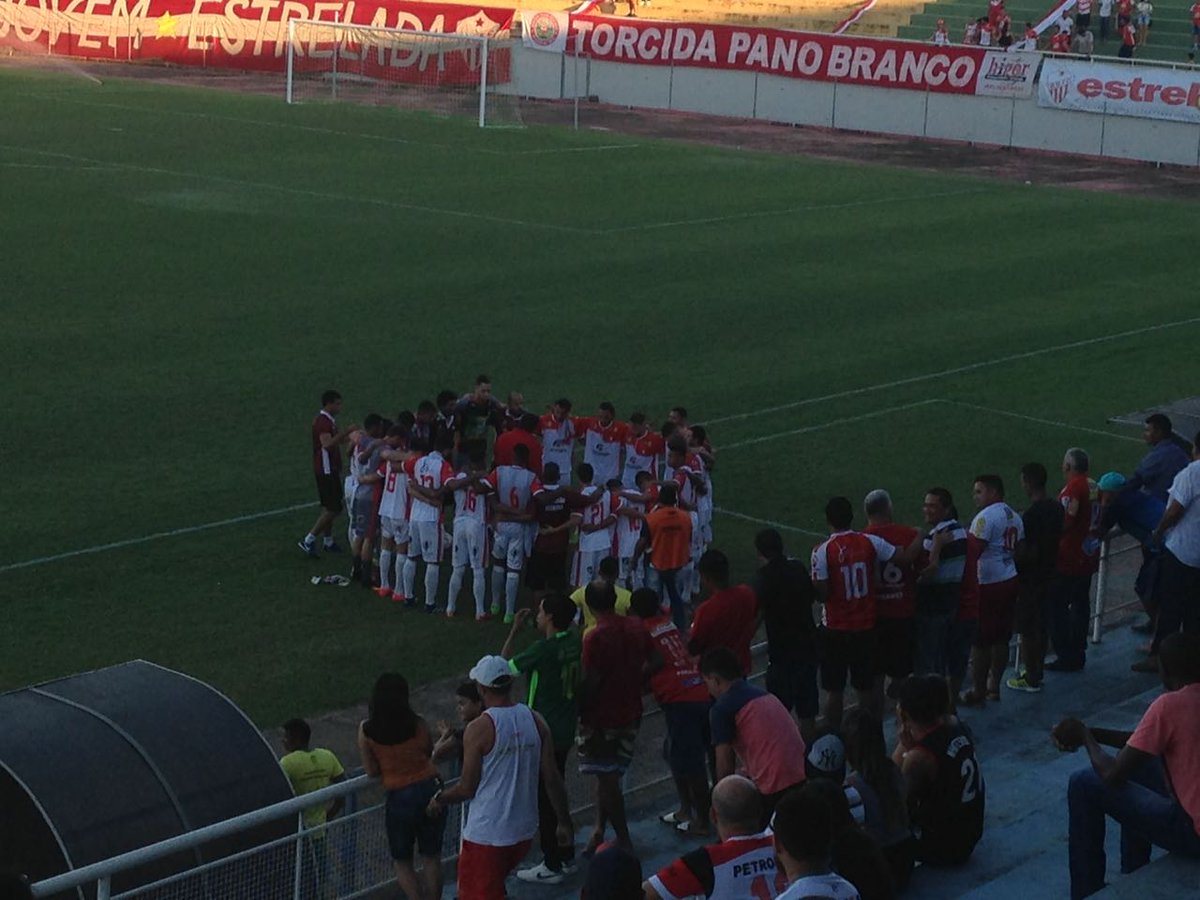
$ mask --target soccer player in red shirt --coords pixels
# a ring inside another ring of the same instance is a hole
[[[713,549],[705,552],[700,559],[698,566],[701,582],[708,595],[695,611],[688,647],[689,651],[697,657],[716,647],[725,647],[734,652],[743,668],[743,677],[749,677],[751,666],[751,641],[757,628],[757,597],[751,588],[745,584],[729,587],[729,561],[722,551]]]
[[[663,461],[665,442],[662,436],[648,427],[644,413],[636,412],[630,415],[629,426],[624,439],[624,460],[621,477],[623,487],[628,490],[636,489],[638,472],[647,472],[656,480]]]
[[[332,525],[343,505],[343,490],[340,447],[359,426],[354,424],[338,430],[335,418],[342,409],[342,396],[335,390],[326,390],[321,397],[321,408],[311,424],[313,465],[321,511],[311,530],[299,544],[301,550],[310,558],[317,558],[316,539],[323,536],[323,547],[328,553],[340,550],[332,537]]]
[[[823,621],[819,636],[823,651],[820,667],[821,683],[827,693],[824,715],[828,725],[835,729],[840,728],[847,674],[858,695],[860,704],[877,712],[882,702],[875,689],[878,566],[898,557],[902,560],[909,558],[879,536],[852,531],[853,509],[847,497],[834,497],[826,504],[825,514],[832,536],[813,551],[811,573],[819,602],[823,603]]]
[[[1092,576],[1098,567],[1100,541],[1094,536],[1100,513],[1096,485],[1089,479],[1089,456],[1081,448],[1071,448],[1065,453],[1062,469],[1066,484],[1058,495],[1065,514],[1056,562],[1056,578],[1051,587],[1051,637],[1058,657],[1046,665],[1045,670],[1061,672],[1079,671],[1085,666],[1088,627],[1090,618],[1090,588]]]
[[[535,474],[540,475],[543,465],[543,446],[536,436],[539,425],[538,416],[524,412],[520,417],[509,422],[507,429],[497,437],[493,449],[493,463],[495,467],[514,465],[513,452],[515,447],[519,445],[527,447],[529,454],[529,467]]]

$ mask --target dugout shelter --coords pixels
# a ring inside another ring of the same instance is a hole
[[[293,797],[293,793],[269,744],[250,720],[231,700],[198,679],[145,661],[132,662],[0,694],[0,867],[22,872],[35,882]],[[113,877],[113,895],[290,833],[296,822],[284,819]],[[61,896],[94,897],[94,885]]]

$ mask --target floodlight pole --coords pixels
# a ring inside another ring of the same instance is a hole
[[[488,60],[489,40],[487,36],[484,36],[482,46],[481,73],[479,107],[479,127],[484,129],[486,118],[486,97],[488,73]]]

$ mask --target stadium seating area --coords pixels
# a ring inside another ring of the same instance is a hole
[[[1156,3],[1152,27],[1147,45],[1136,52],[1135,58],[1172,61],[1186,63],[1188,51],[1192,44],[1190,4],[1177,0],[1170,3]],[[986,14],[986,3],[979,0],[938,0],[926,4],[897,30],[898,37],[917,40],[927,40],[933,32],[937,18],[945,18],[952,39],[959,39],[967,20]],[[1020,31],[1026,21],[1037,21],[1052,5],[1042,0],[1015,0],[1005,5],[1014,23],[1014,31]],[[1096,55],[1115,56],[1118,46],[1114,27],[1106,44],[1100,44],[1098,17],[1093,13],[1092,30],[1097,40]],[[871,19],[875,13],[874,9],[865,19]]]

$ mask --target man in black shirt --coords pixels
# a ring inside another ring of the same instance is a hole
[[[805,564],[785,555],[783,541],[778,531],[772,528],[759,531],[755,538],[755,548],[760,567],[754,578],[753,587],[757,598],[760,621],[765,623],[768,649],[767,690],[778,698],[789,711],[794,710],[799,720],[801,732],[806,741],[811,741],[815,731],[815,719],[819,709],[817,680],[816,626],[812,611],[816,595]]]
[[[1005,682],[1010,689],[1032,693],[1041,692],[1044,658],[1046,650],[1046,624],[1048,620],[1048,587],[1055,576],[1055,564],[1063,523],[1062,504],[1046,495],[1047,471],[1041,463],[1029,463],[1021,468],[1021,483],[1031,503],[1022,515],[1025,535],[1014,551],[1020,583],[1014,626],[1021,636],[1021,661],[1023,672]]]
[[[460,399],[454,409],[454,424],[457,440],[454,466],[459,467],[476,451],[486,457],[489,428],[498,432],[502,411],[501,405],[492,395],[491,378],[481,373],[475,379],[473,392]]]
[[[970,735],[955,716],[948,714],[949,696],[945,679],[937,675],[910,676],[900,687],[897,710],[899,740],[893,758],[904,774],[911,821],[917,838],[916,858],[931,866],[951,866],[965,863],[982,836],[985,801],[984,782]]]

